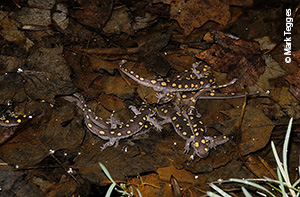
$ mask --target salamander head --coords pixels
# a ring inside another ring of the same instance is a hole
[[[193,142],[192,146],[193,146],[195,151],[194,154],[196,154],[201,158],[205,158],[207,157],[209,153],[209,149],[208,142],[204,139],[203,139],[199,142],[197,141]]]

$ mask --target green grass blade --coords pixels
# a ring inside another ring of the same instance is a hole
[[[113,180],[110,174],[105,166],[100,162],[99,163],[99,164],[105,174],[109,179],[110,181],[116,185],[115,181]]]
[[[278,167],[280,171],[282,176],[283,176],[284,180],[287,180],[285,171],[284,170],[281,162],[277,152],[273,141],[271,141],[271,145],[272,149],[277,165],[277,167]]]
[[[138,188],[136,189],[139,196],[140,197],[142,197],[142,195]]]
[[[283,194],[286,194],[285,189],[284,183],[282,179],[282,176],[279,169],[277,167],[277,174],[279,181],[278,179],[279,185],[279,187],[281,191],[280,191],[283,196],[286,196]]]
[[[232,197],[228,194],[223,190],[215,185],[216,184],[210,183],[209,186],[211,187],[224,197]]]
[[[243,192],[246,197],[252,197],[252,195],[247,191],[245,187],[241,187]]]
[[[291,186],[294,188],[300,183],[300,179],[299,179]]]
[[[266,192],[272,196],[275,197],[275,195],[270,192],[270,191],[256,183],[251,182],[246,180],[231,178],[231,179],[228,180],[234,182],[235,182],[248,185],[256,188]]]
[[[290,186],[291,186],[288,170],[287,159],[288,147],[289,141],[292,125],[293,118],[291,118],[289,122],[288,128],[286,134],[284,143],[283,148],[283,167],[286,174],[286,178],[288,178],[284,181]]]
[[[116,183],[112,183],[109,188],[107,192],[106,193],[105,197],[110,197],[113,190],[116,185]]]
[[[223,197],[210,191],[207,191],[206,194],[210,197]]]

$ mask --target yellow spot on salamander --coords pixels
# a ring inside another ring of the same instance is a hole
[[[141,122],[137,123],[141,126],[144,124]]]
[[[178,75],[177,74],[177,78],[180,78],[182,76]]]
[[[209,149],[208,148],[204,148],[204,149],[207,153]]]
[[[142,77],[139,78],[141,79],[139,80],[144,81],[144,78]]]
[[[210,96],[215,96],[215,94],[214,93],[210,93]]]
[[[199,136],[199,132],[196,132],[195,135],[198,136]]]
[[[197,124],[194,124],[193,126],[194,128],[197,127]]]
[[[21,119],[17,119],[17,122],[20,123],[23,121]]]
[[[198,84],[195,84],[195,88],[198,88],[199,87]]]
[[[195,85],[193,84],[191,84],[191,88],[194,88]]]
[[[163,86],[166,86],[168,84],[165,82],[161,82],[162,87]]]
[[[166,114],[168,111],[166,108],[163,112]]]
[[[199,147],[199,143],[197,142],[194,143],[194,144],[197,149]]]
[[[187,83],[184,87],[184,88],[188,88],[188,87]]]
[[[92,110],[90,109],[88,109],[88,112],[92,112]]]
[[[4,122],[8,124],[10,121],[8,120],[4,120],[6,121]]]
[[[134,72],[132,71],[130,71],[130,74],[134,74]]]
[[[89,115],[86,115],[86,118],[89,119],[90,118]]]
[[[185,137],[187,134],[186,132],[182,132],[182,133]]]
[[[203,138],[201,141],[202,144],[205,144],[206,142]]]
[[[131,131],[129,130],[125,133],[130,134],[131,134]]]
[[[181,126],[178,124],[176,124],[175,127],[178,128]]]
[[[128,120],[131,122],[134,122],[134,120],[132,119]]]
[[[203,132],[204,132],[204,129],[202,128],[199,129]]]
[[[182,95],[183,100],[184,99],[187,98],[187,95],[183,94],[185,95]]]
[[[155,83],[158,81],[154,80],[149,81],[153,84],[157,84]]]
[[[147,118],[145,117],[142,118],[145,122]]]
[[[180,84],[179,83],[178,88],[182,88],[182,85]]]
[[[119,132],[118,134],[117,132],[117,136],[120,136],[123,135]]]
[[[27,116],[28,115],[23,115],[23,118],[26,118]]]
[[[104,135],[106,133],[103,131],[99,131],[99,134]]]
[[[172,87],[176,87],[176,83],[172,83]]]
[[[91,128],[92,128],[92,124],[90,123],[88,123],[88,127]]]
[[[139,75],[135,75],[136,78],[139,78]]]
[[[148,125],[143,126],[147,129],[148,127]]]
[[[109,133],[113,135],[113,134],[116,132],[112,131]]]
[[[174,122],[176,120],[176,116],[175,115],[172,119]]]
[[[211,83],[214,81],[211,79],[208,81]]]
[[[203,85],[205,83],[202,81],[200,81],[200,84]]]

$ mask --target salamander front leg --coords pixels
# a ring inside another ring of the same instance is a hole
[[[108,147],[113,146],[113,144],[115,148],[116,147],[119,145],[119,139],[114,138],[110,138],[108,142],[107,142],[101,147],[101,151],[102,151]]]

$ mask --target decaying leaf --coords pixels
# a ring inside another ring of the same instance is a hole
[[[226,26],[231,18],[230,5],[237,6],[250,6],[253,4],[253,0],[242,1],[234,0],[230,1],[228,0],[224,1],[218,0],[209,0],[205,1],[199,0],[192,0],[188,1],[182,0],[175,1],[167,0],[162,0],[160,1],[171,5],[170,13],[172,18],[178,21],[180,25],[184,30],[186,34],[188,34],[193,31],[194,28],[198,28],[205,24],[208,21],[214,21],[218,23],[222,26]]]
[[[202,52],[196,56],[211,65],[211,66],[215,71],[227,73],[227,80],[230,81],[234,78],[237,78],[238,80],[237,84],[240,84],[243,86],[251,86],[255,84],[258,80],[260,76],[265,70],[265,61],[261,50],[258,42],[252,41],[243,40],[227,34],[213,30],[211,33],[214,38],[215,42],[210,48]],[[240,91],[236,84],[234,91]]]
[[[111,14],[113,6],[113,1],[109,0],[105,0],[104,2],[103,0],[97,1],[90,0],[86,1],[83,1],[82,5],[82,9],[75,11],[75,18],[82,24],[86,26],[94,28],[94,29],[101,30],[109,18]]]
[[[297,73],[293,75],[289,75],[284,78],[290,83],[290,88],[289,90],[293,95],[294,96],[299,100],[300,98],[300,71],[299,69]]]
[[[246,155],[261,149],[267,144],[270,138],[272,130],[273,130],[274,126],[271,120],[267,117],[266,117],[262,111],[254,107],[248,106],[246,109],[241,128],[241,133],[240,131],[241,136],[234,136],[240,139],[239,146],[240,152],[241,150],[241,155]],[[237,123],[240,117],[241,109],[233,109],[221,112],[227,116],[231,119],[222,123],[223,127],[213,126],[218,130],[231,131]]]

